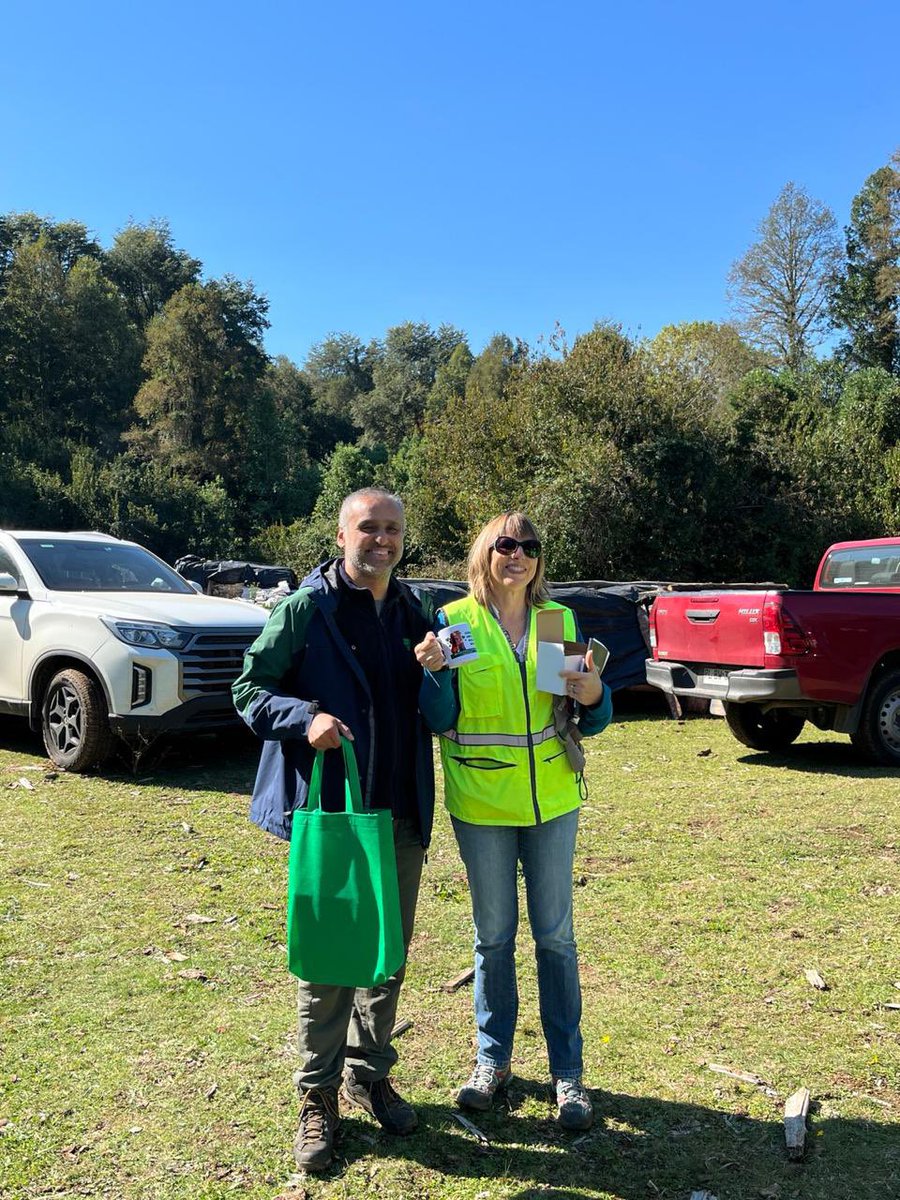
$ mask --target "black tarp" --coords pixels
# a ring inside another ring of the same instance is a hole
[[[175,570],[185,578],[201,585],[207,593],[212,586],[233,584],[252,585],[265,589],[276,587],[281,582],[285,580],[293,591],[298,585],[297,576],[291,568],[254,563],[240,560],[204,560],[196,555],[188,555],[176,560]]]
[[[658,585],[644,582],[624,583],[578,581],[548,584],[550,595],[553,600],[570,608],[575,612],[582,635],[586,638],[595,637],[610,649],[610,658],[602,678],[613,691],[646,683],[645,661],[650,653],[647,635],[647,605],[658,590]],[[464,583],[429,579],[406,579],[409,585],[432,596],[437,607],[465,595],[469,589]]]

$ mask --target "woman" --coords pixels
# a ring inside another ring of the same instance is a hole
[[[544,582],[544,557],[534,527],[524,514],[511,511],[488,522],[473,542],[468,561],[469,596],[447,605],[439,614],[440,624],[469,623],[478,657],[451,671],[445,668],[439,641],[430,633],[416,648],[417,660],[434,675],[424,681],[419,701],[424,717],[441,738],[446,803],[468,877],[475,928],[475,1011],[478,1035],[477,1059],[471,1075],[456,1097],[462,1107],[484,1111],[508,1085],[518,1004],[514,953],[518,921],[517,868],[522,863],[530,925],[535,943],[541,1018],[561,1125],[569,1129],[587,1129],[592,1123],[594,1110],[582,1082],[581,996],[572,918],[572,874],[581,780],[569,764],[566,749],[555,729],[552,694],[536,690],[537,612],[546,608],[563,610],[565,640],[578,640],[573,613],[549,601]],[[582,736],[601,731],[611,719],[611,700],[588,657],[585,672],[562,672],[572,710],[579,715]]]

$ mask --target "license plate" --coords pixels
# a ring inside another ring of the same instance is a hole
[[[729,670],[723,669],[709,668],[698,674],[697,678],[699,683],[717,683],[729,677]]]

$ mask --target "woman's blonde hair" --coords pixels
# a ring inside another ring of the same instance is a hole
[[[536,530],[527,516],[523,512],[511,511],[495,517],[488,521],[475,538],[468,555],[467,572],[470,593],[481,606],[488,607],[491,595],[491,581],[490,566],[494,542],[500,535],[507,534],[520,540],[532,538],[540,541]],[[545,562],[543,551],[537,561],[537,569],[526,590],[526,602],[530,605],[540,605],[549,598],[545,582]]]

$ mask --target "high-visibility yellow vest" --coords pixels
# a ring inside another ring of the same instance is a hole
[[[537,690],[535,681],[537,644],[536,608],[530,610],[526,663],[519,664],[502,629],[490,610],[467,597],[444,606],[447,623],[469,622],[479,658],[456,668],[461,711],[455,728],[440,735],[446,808],[454,817],[473,824],[529,826],[560,816],[580,806],[578,780],[569,765],[563,744],[554,731],[551,694]],[[563,606],[549,603],[544,607],[563,608],[565,639],[575,639],[575,616]]]

